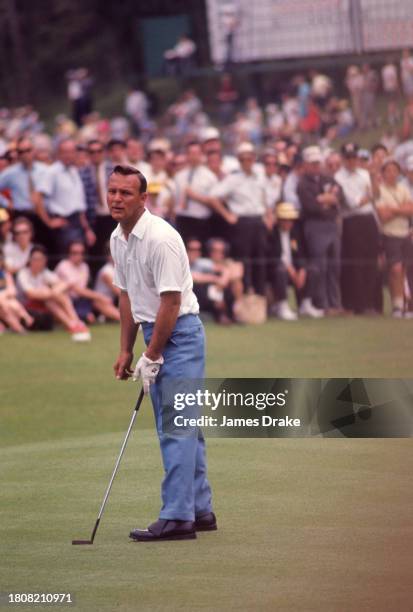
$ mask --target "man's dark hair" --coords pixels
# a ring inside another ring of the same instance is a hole
[[[140,183],[139,192],[144,194],[147,190],[147,181],[144,175],[140,171],[135,168],[131,166],[123,165],[116,165],[112,170],[111,174],[119,174],[125,176],[136,175]]]
[[[388,150],[386,146],[381,143],[376,143],[371,149],[371,154],[374,155],[378,150],[382,150],[386,152],[388,155]]]
[[[41,253],[46,257],[48,256],[47,251],[45,247],[43,245],[39,244],[34,244],[30,251],[30,259],[32,255],[37,252]]]
[[[109,140],[106,146],[107,150],[109,150],[113,148],[115,146],[121,146],[122,148],[126,148],[126,144],[124,140],[118,139],[112,139],[110,140]]]
[[[187,142],[185,148],[188,149],[193,146],[196,146],[201,147],[201,143],[197,140],[189,140],[191,141]]]
[[[103,144],[101,140],[97,139],[92,139],[88,141],[87,142],[87,147],[89,147],[97,144],[98,145],[103,146]]]

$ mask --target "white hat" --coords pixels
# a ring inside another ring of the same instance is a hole
[[[410,155],[406,160],[405,166],[407,171],[413,171],[413,155]]]
[[[252,143],[248,142],[243,142],[238,145],[238,146],[236,150],[237,156],[239,156],[246,153],[248,154],[255,153],[255,149]]]
[[[317,146],[308,146],[310,147],[306,147],[303,151],[303,158],[305,162],[309,163],[322,162],[322,156],[321,149]]]
[[[159,151],[165,153],[167,153],[170,149],[170,142],[166,139],[162,138],[158,138],[151,141],[148,146],[148,152],[152,152]]]
[[[220,134],[218,129],[214,127],[210,126],[211,127],[206,127],[203,131],[202,129],[201,137],[201,141],[204,143],[210,140],[213,140],[220,139]]]

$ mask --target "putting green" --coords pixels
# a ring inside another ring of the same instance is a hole
[[[0,592],[71,592],[78,611],[233,610],[410,610],[412,598],[411,548],[413,543],[411,467],[412,440],[322,439],[210,439],[208,445],[210,473],[220,531],[202,534],[194,541],[148,545],[128,542],[129,528],[146,525],[156,517],[159,507],[160,458],[148,400],[140,413],[93,547],[72,547],[71,539],[89,537],[133,407],[137,389],[132,383],[118,383],[111,378],[110,368],[118,342],[116,326],[95,328],[92,344],[73,345],[63,332],[18,338],[2,337],[1,466],[1,523]],[[413,358],[410,321],[351,319],[283,325],[273,321],[260,328],[222,329],[208,325],[208,369],[210,376],[408,376]],[[18,606],[20,610],[51,609],[45,606]]]

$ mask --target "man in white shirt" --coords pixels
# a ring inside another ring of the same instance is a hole
[[[147,197],[145,176],[131,167],[116,166],[109,180],[108,191],[108,203],[112,216],[119,224],[111,236],[111,250],[115,267],[114,284],[120,288],[119,308],[121,319],[121,350],[114,367],[116,377],[124,381],[132,375],[133,347],[141,324],[147,348],[137,363],[133,377],[141,376],[145,393],[150,390],[165,472],[162,488],[162,508],[158,520],[146,530],[134,529],[129,536],[136,541],[194,539],[198,530],[216,530],[216,520],[211,504],[211,491],[206,475],[205,443],[200,429],[183,429],[179,436],[170,431],[170,419],[174,411],[172,397],[165,391],[178,378],[187,381],[204,378],[204,329],[198,316],[199,306],[192,289],[193,284],[188,259],[182,239],[176,231],[163,219],[150,213],[145,207]]]
[[[76,147],[74,140],[68,139],[59,143],[57,152],[58,160],[48,167],[40,180],[38,189],[45,199],[38,202],[38,216],[50,227],[51,219],[58,219],[62,225],[53,230],[53,240],[56,252],[63,254],[67,253],[69,244],[74,241],[83,241],[90,247],[95,243],[96,237],[90,226],[86,216],[86,198],[82,181],[75,165]]]
[[[201,145],[196,142],[189,142],[186,148],[187,167],[178,172],[174,178],[176,188],[175,195],[175,209],[177,228],[185,243],[190,237],[197,238],[204,244],[211,236],[211,218],[213,209],[229,222],[235,220],[231,214],[222,204],[211,199],[211,191],[218,183],[218,179],[214,173],[202,163],[203,159]]]
[[[357,314],[368,313],[374,311],[376,302],[376,292],[378,271],[377,266],[379,243],[379,233],[373,205],[373,191],[369,172],[359,167],[358,156],[358,146],[353,143],[346,143],[342,148],[343,165],[336,173],[334,178],[343,190],[345,201],[345,207],[343,211],[341,284],[342,300],[343,307]]]
[[[258,177],[252,168],[256,159],[254,146],[250,143],[244,142],[238,146],[237,153],[241,168],[240,171],[230,174],[214,187],[211,195],[222,202],[226,202],[230,211],[238,219],[231,229],[231,236],[232,256],[244,262],[244,282],[246,290],[254,289],[257,294],[265,295],[266,273],[265,261],[268,230],[272,228],[272,214],[267,202],[265,187],[262,177]]]

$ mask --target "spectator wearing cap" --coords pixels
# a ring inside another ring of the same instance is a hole
[[[287,289],[289,285],[293,286],[295,291],[300,315],[315,318],[321,318],[324,314],[322,310],[315,308],[312,302],[312,292],[314,288],[314,271],[309,268],[306,261],[305,247],[301,227],[297,222],[300,215],[292,203],[282,202],[276,207],[277,223],[274,229],[271,246],[272,250],[271,255],[276,261],[271,282],[276,300],[273,311],[278,318],[288,321],[297,320],[297,315],[289,305],[287,297]]]
[[[202,150],[200,144],[196,141],[188,143],[186,150],[187,166],[175,175],[175,207],[177,228],[185,243],[191,236],[199,239],[204,246],[211,234],[212,207],[228,222],[234,222],[234,216],[220,203],[210,197],[210,193],[218,182],[216,175],[202,163]]]
[[[106,196],[107,186],[110,174],[113,168],[112,163],[105,159],[105,149],[102,141],[98,139],[93,139],[86,144],[90,162],[86,167],[79,169],[79,174],[82,181],[86,199],[86,217],[96,236],[96,241],[91,250],[91,256],[103,258],[105,251],[105,246],[110,236],[116,225],[111,216],[107,205]],[[94,260],[92,264],[93,272],[100,266]]]
[[[90,247],[95,243],[96,237],[86,217],[86,198],[82,181],[78,170],[75,165],[76,146],[73,140],[68,139],[59,143],[57,152],[58,160],[48,167],[39,185],[39,190],[46,200],[39,201],[38,213],[40,217],[49,227],[53,227],[52,239],[55,252],[65,254],[69,247],[70,243],[76,240],[84,241]]]
[[[151,141],[148,147],[148,160],[149,164],[145,177],[147,181],[147,191],[148,193],[147,206],[151,212],[158,214],[161,212],[157,205],[158,196],[162,189],[168,181],[167,166],[168,160],[167,156],[170,150],[170,146],[167,140],[159,138]]]
[[[317,308],[327,311],[327,314],[338,314],[341,309],[340,286],[340,250],[341,246],[339,221],[340,209],[344,201],[342,191],[340,187],[333,178],[322,175],[322,155],[318,146],[310,146],[303,150],[305,169],[299,182],[297,190],[301,205],[304,235],[308,251],[309,263],[316,272],[316,286],[314,292],[314,303]]]
[[[413,218],[413,203],[411,194],[406,186],[400,179],[400,166],[394,158],[387,158],[382,165],[382,173],[383,181],[380,185],[380,191],[376,205],[381,224],[385,252],[388,268],[390,293],[392,302],[392,313],[395,318],[400,318],[404,316],[406,271],[411,277],[412,257],[411,226]]]
[[[352,142],[343,145],[341,151],[344,165],[335,173],[335,179],[342,189],[344,194],[344,208],[342,212],[343,221],[342,234],[342,253],[341,283],[342,303],[344,308],[358,314],[368,313],[374,311],[377,279],[377,264],[379,249],[379,235],[377,223],[374,213],[372,187],[369,172],[359,167],[358,160],[358,146]]]
[[[244,283],[246,291],[255,290],[256,294],[265,295],[266,268],[265,264],[267,231],[272,228],[272,213],[267,201],[265,187],[262,179],[252,170],[256,159],[255,150],[251,143],[245,142],[239,145],[237,149],[238,159],[241,167],[239,171],[229,175],[216,185],[212,191],[211,195],[227,205],[231,213],[235,215],[237,219],[236,223],[231,228],[231,233],[230,237],[233,257],[244,262]]]
[[[221,138],[220,137],[220,133],[217,128],[211,126],[204,129],[201,134],[201,140],[203,152],[207,159],[211,155],[219,154],[221,158],[221,165],[220,170],[224,176],[240,169],[240,165],[238,159],[231,155],[225,155],[223,154]]]

